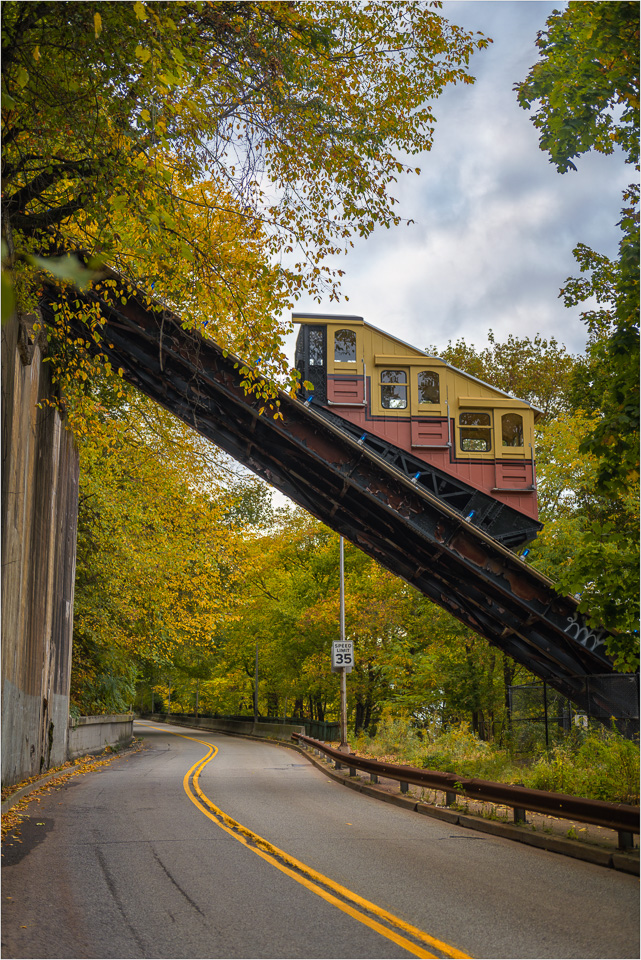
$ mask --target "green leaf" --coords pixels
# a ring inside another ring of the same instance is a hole
[[[99,269],[104,260],[100,258],[94,258],[87,267],[73,255],[69,255],[62,257],[43,257],[35,255],[28,255],[28,261],[58,278],[72,283],[81,290],[89,286],[98,274]]]
[[[14,286],[10,275],[7,270],[2,269],[1,286],[1,304],[2,324],[8,321],[14,313],[16,304],[15,297]]]
[[[140,44],[136,46],[135,53],[137,59],[143,63],[145,63],[151,58],[151,52],[148,48],[143,48]]]

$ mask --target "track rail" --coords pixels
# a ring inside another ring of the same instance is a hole
[[[89,305],[98,304],[104,321],[100,342],[95,342],[80,319],[71,320],[71,333],[85,337],[91,350],[106,354],[115,368],[121,367],[127,380],[357,546],[596,717],[624,717],[621,726],[629,732],[639,727],[635,707],[622,704],[607,687],[596,691],[585,682],[590,675],[615,672],[604,648],[606,631],[590,629],[578,612],[576,600],[559,594],[548,579],[436,497],[305,404],[282,392],[278,395],[282,420],[258,413],[264,403],[245,393],[239,368],[243,363],[194,331],[182,329],[180,318],[159,304],[147,307],[144,293],[109,295],[91,290],[79,296]],[[62,294],[55,286],[46,287],[41,306],[44,319],[50,323]]]

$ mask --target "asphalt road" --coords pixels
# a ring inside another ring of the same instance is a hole
[[[9,841],[3,846],[2,897],[2,958],[394,958],[418,956],[496,958],[635,958],[639,956],[639,883],[635,877],[485,835],[481,835],[363,796],[332,781],[295,752],[279,746],[141,722],[136,728],[145,738],[145,750],[78,778],[31,805],[29,819],[22,824],[20,843]]]

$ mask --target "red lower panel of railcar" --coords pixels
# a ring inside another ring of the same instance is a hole
[[[456,456],[455,439],[455,421],[452,417],[448,428],[447,418],[405,417],[376,417],[371,415],[369,403],[364,403],[363,378],[331,377],[327,379],[329,408],[341,417],[426,462],[532,518],[538,520],[538,507],[531,459],[503,458],[473,459]]]

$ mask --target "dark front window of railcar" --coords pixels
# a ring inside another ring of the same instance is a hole
[[[383,370],[380,377],[381,385],[381,404],[384,409],[405,409],[407,406],[407,376],[405,372],[400,370]]]
[[[324,356],[324,329],[310,327],[309,332],[309,365],[315,367],[323,367],[325,359]]]
[[[492,448],[490,415],[485,413],[475,413],[469,412],[460,414],[459,418],[460,434],[460,447],[462,451],[471,452],[489,452]]]
[[[336,330],[334,337],[335,362],[356,362],[356,335],[355,331],[347,329]]]
[[[507,414],[502,416],[502,445],[505,447],[522,447],[524,443],[523,434],[523,420],[520,415],[512,414]]]
[[[422,371],[418,373],[418,400],[419,404],[438,404],[440,400],[439,377],[438,373],[427,371]]]

